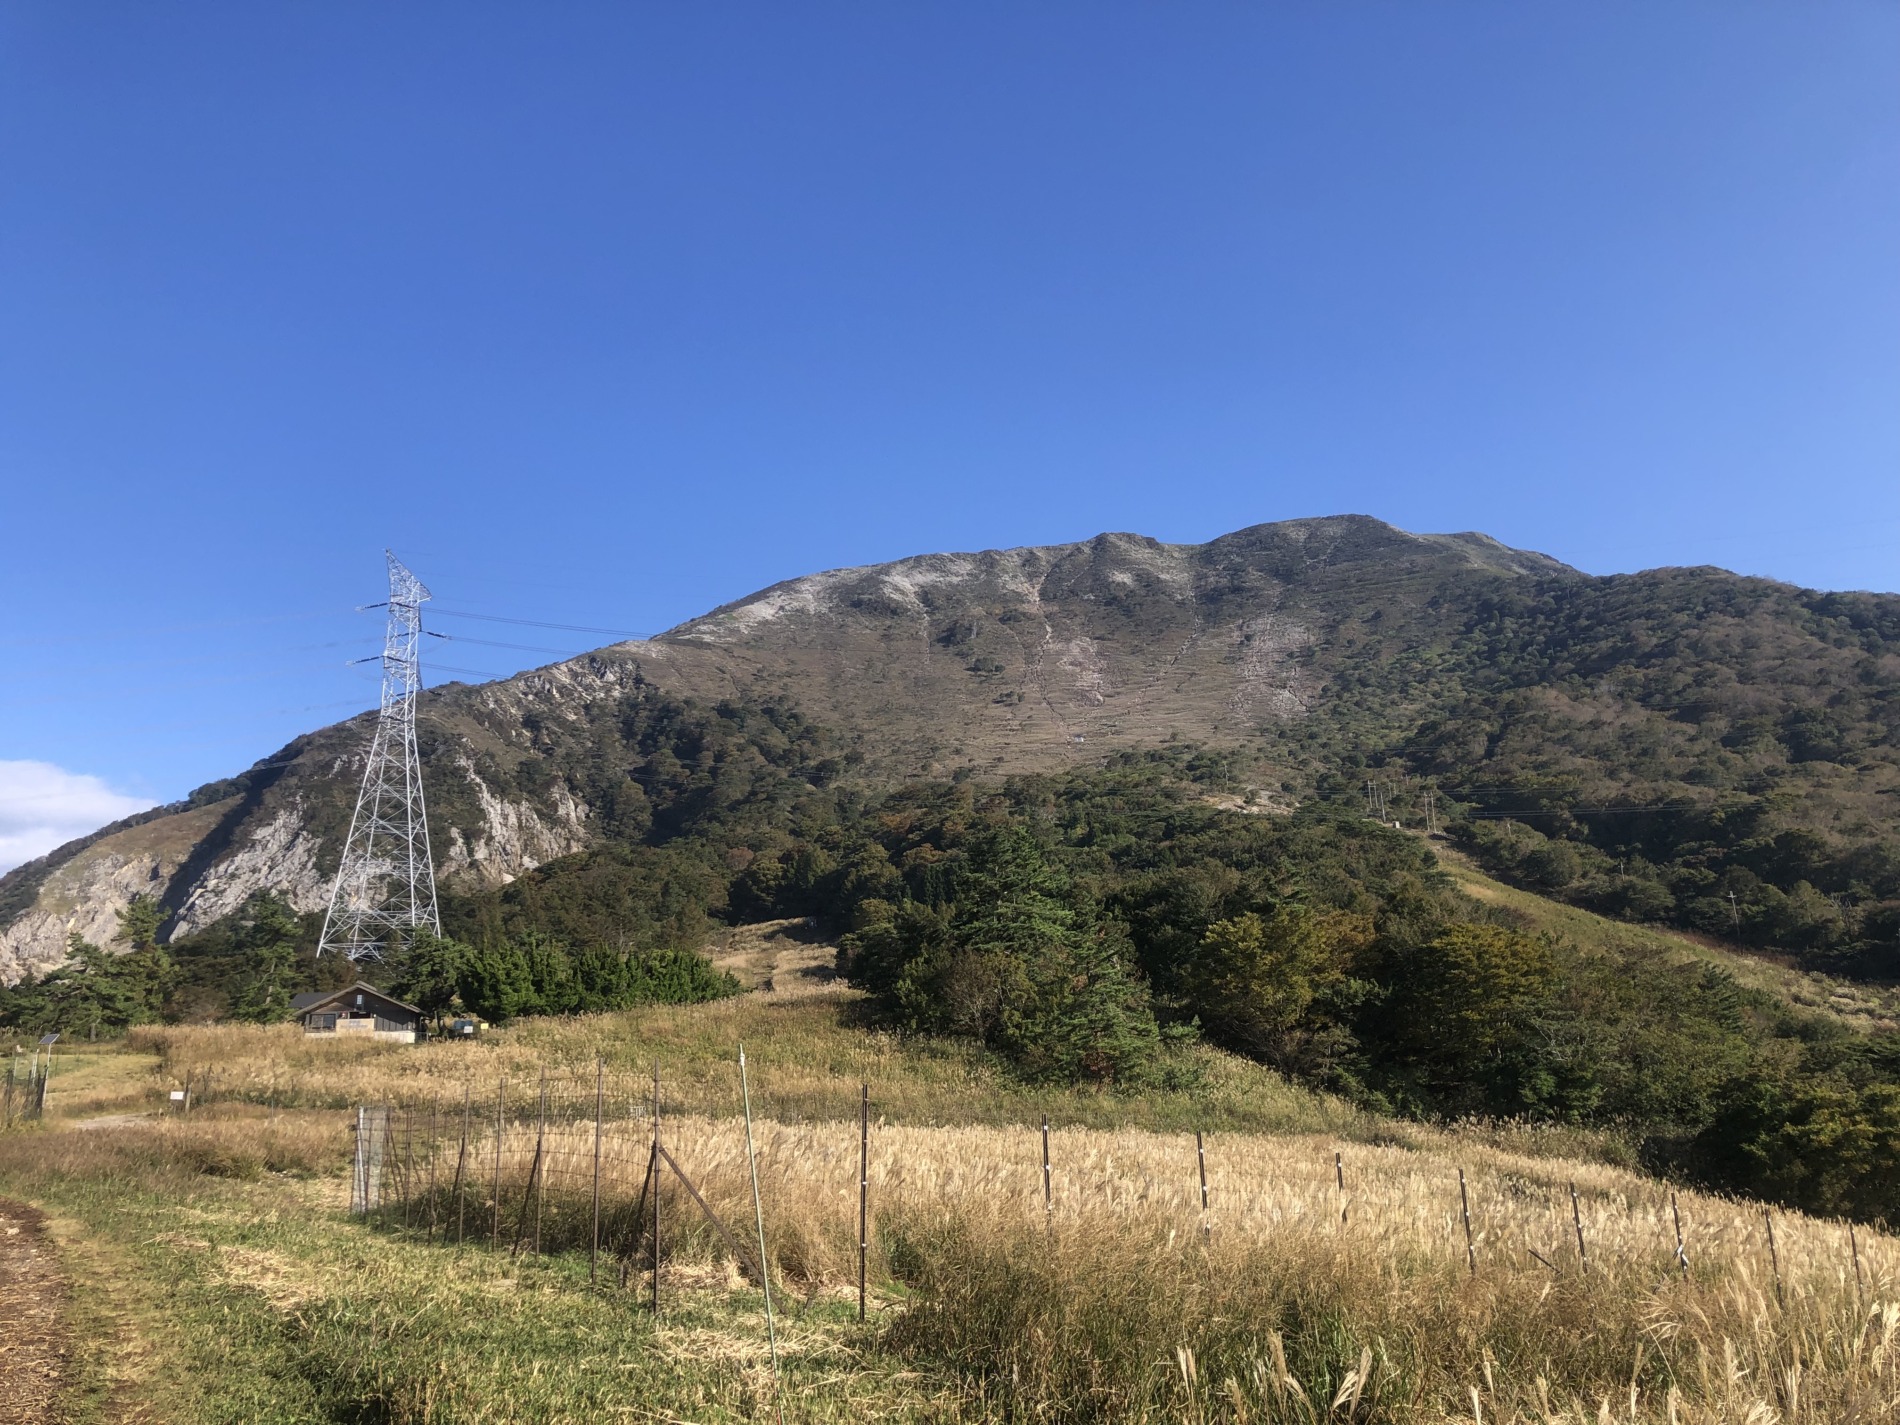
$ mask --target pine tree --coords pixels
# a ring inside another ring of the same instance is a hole
[[[256,892],[246,904],[238,942],[245,966],[245,980],[233,1007],[233,1017],[259,1023],[278,1023],[291,1017],[290,1001],[296,974],[297,950],[302,934],[302,923],[288,905],[273,892]]]

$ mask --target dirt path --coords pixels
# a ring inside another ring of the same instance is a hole
[[[733,973],[747,990],[781,1000],[835,998],[849,993],[836,974],[837,947],[825,939],[808,920],[790,919],[736,927],[710,957],[715,967]]]
[[[41,1213],[30,1207],[0,1198],[0,1421],[8,1425],[49,1425],[56,1419],[55,1404],[65,1372],[69,1344],[60,1318],[65,1288],[54,1259]]]

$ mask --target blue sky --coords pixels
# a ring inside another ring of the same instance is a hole
[[[0,864],[144,800],[173,798],[375,698],[373,673],[344,661],[375,650],[383,546],[395,546],[454,611],[652,631],[786,576],[924,551],[1062,541],[1117,528],[1188,542],[1264,520],[1356,510],[1417,530],[1478,529],[1598,572],[1705,562],[1822,587],[1900,587],[1900,7],[1881,3],[1060,3],[74,4],[17,0],[0,10],[0,597]],[[441,663],[501,675],[605,639],[441,617],[436,628],[550,651],[458,646]]]

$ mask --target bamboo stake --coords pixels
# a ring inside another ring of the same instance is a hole
[[[1689,1274],[1689,1266],[1685,1248],[1684,1238],[1676,1194],[1673,1192],[1669,1195],[1676,1242],[1676,1256],[1680,1274],[1683,1280],[1687,1281]]]
[[[604,1058],[597,1058],[594,1144],[593,1151],[592,1230],[590,1253],[590,1284],[596,1284],[600,1234],[601,1169],[604,1098]]]
[[[427,1145],[428,1167],[428,1186],[429,1208],[428,1243],[434,1243],[438,1222],[438,1204],[436,1195],[438,1128],[439,1105],[432,1099],[429,1136]]]
[[[1458,1169],[1463,1227],[1466,1244],[1469,1274],[1474,1280],[1477,1275],[1473,1232],[1468,1200],[1466,1174],[1462,1167]]]
[[[1573,1223],[1578,1247],[1581,1270],[1588,1273],[1589,1265],[1581,1221],[1579,1200],[1573,1181],[1569,1186],[1570,1195],[1573,1212]]]
[[[1197,1128],[1195,1133],[1199,1179],[1201,1229],[1204,1245],[1210,1240],[1211,1228],[1208,1219],[1209,1200],[1203,1131]]]
[[[859,1088],[857,1099],[857,1319],[864,1320],[866,1265],[870,1259],[870,1085],[863,1083]]]
[[[783,1425],[784,1411],[779,1378],[780,1370],[772,1301],[769,1265],[763,1221],[762,1206],[754,1145],[745,1055],[742,1044],[738,1050],[746,1133],[746,1142],[758,1239],[761,1276],[773,1376],[774,1402],[778,1421]]]
[[[1778,1306],[1784,1304],[1783,1288],[1776,1244],[1770,1211],[1764,1207],[1762,1215],[1765,1226]]]

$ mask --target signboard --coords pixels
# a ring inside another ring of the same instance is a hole
[[[171,1101],[176,1102],[182,1102],[186,1096],[185,1091],[181,1090],[171,1090],[169,1096]]]

